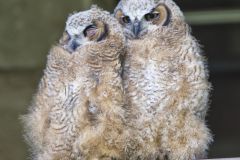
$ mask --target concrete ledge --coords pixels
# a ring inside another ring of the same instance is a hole
[[[239,158],[226,158],[214,159],[205,159],[208,160],[240,160],[240,156]]]

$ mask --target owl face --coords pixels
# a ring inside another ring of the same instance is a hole
[[[180,10],[175,3],[170,0],[122,0],[118,5],[115,10],[115,16],[122,25],[124,29],[125,34],[129,39],[140,38],[147,34],[147,33],[152,32],[160,27],[164,27],[169,25],[172,21],[172,19],[177,17],[178,16],[182,16],[182,14]]]
[[[114,22],[114,18],[109,18],[111,17],[109,13],[100,9],[95,6],[90,9],[91,10],[76,13],[70,16],[67,21],[65,31],[62,39],[60,42],[64,47],[66,49],[70,52],[74,52],[77,48],[81,47],[87,44],[99,42],[105,39],[107,39],[108,35],[112,33],[109,32],[117,32],[117,30],[121,27],[115,27],[114,29],[114,25],[118,21]],[[108,29],[111,28],[110,30]]]
[[[107,26],[102,21],[98,20],[93,20],[92,22],[79,25],[76,30],[74,27],[73,30],[66,30],[66,32],[64,33],[66,37],[67,43],[64,47],[69,51],[71,52],[75,51],[78,47],[91,43],[93,41],[98,42],[102,40],[106,37],[107,33]]]

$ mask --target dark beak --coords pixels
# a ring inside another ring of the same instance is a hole
[[[70,48],[74,51],[80,46],[77,42],[76,40],[72,40],[70,44]]]
[[[135,36],[138,37],[138,36],[141,31],[141,21],[137,20],[135,20],[133,24],[133,26],[132,30]]]
[[[65,49],[66,49],[71,53],[75,51],[80,45],[77,41],[77,40],[73,38],[69,38],[71,39],[66,43],[68,44],[64,45]]]

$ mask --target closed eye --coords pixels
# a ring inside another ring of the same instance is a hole
[[[83,34],[87,39],[91,41],[95,41],[97,42],[103,40],[108,34],[108,29],[107,25],[103,22],[98,20],[94,20],[91,25],[88,26],[84,29]]]
[[[88,26],[84,29],[83,33],[85,37],[89,37],[93,36],[96,32],[97,28],[95,25],[90,25]]]

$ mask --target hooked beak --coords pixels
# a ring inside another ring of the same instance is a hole
[[[74,51],[80,46],[79,42],[78,44],[76,40],[71,40],[69,44],[70,49],[73,51]]]
[[[137,38],[142,29],[141,26],[141,21],[140,21],[136,19],[133,24],[132,29],[132,31]]]
[[[66,49],[70,52],[74,52],[81,44],[77,41],[79,40],[74,37],[71,37],[69,34],[69,38],[66,40],[64,45],[65,49]]]

